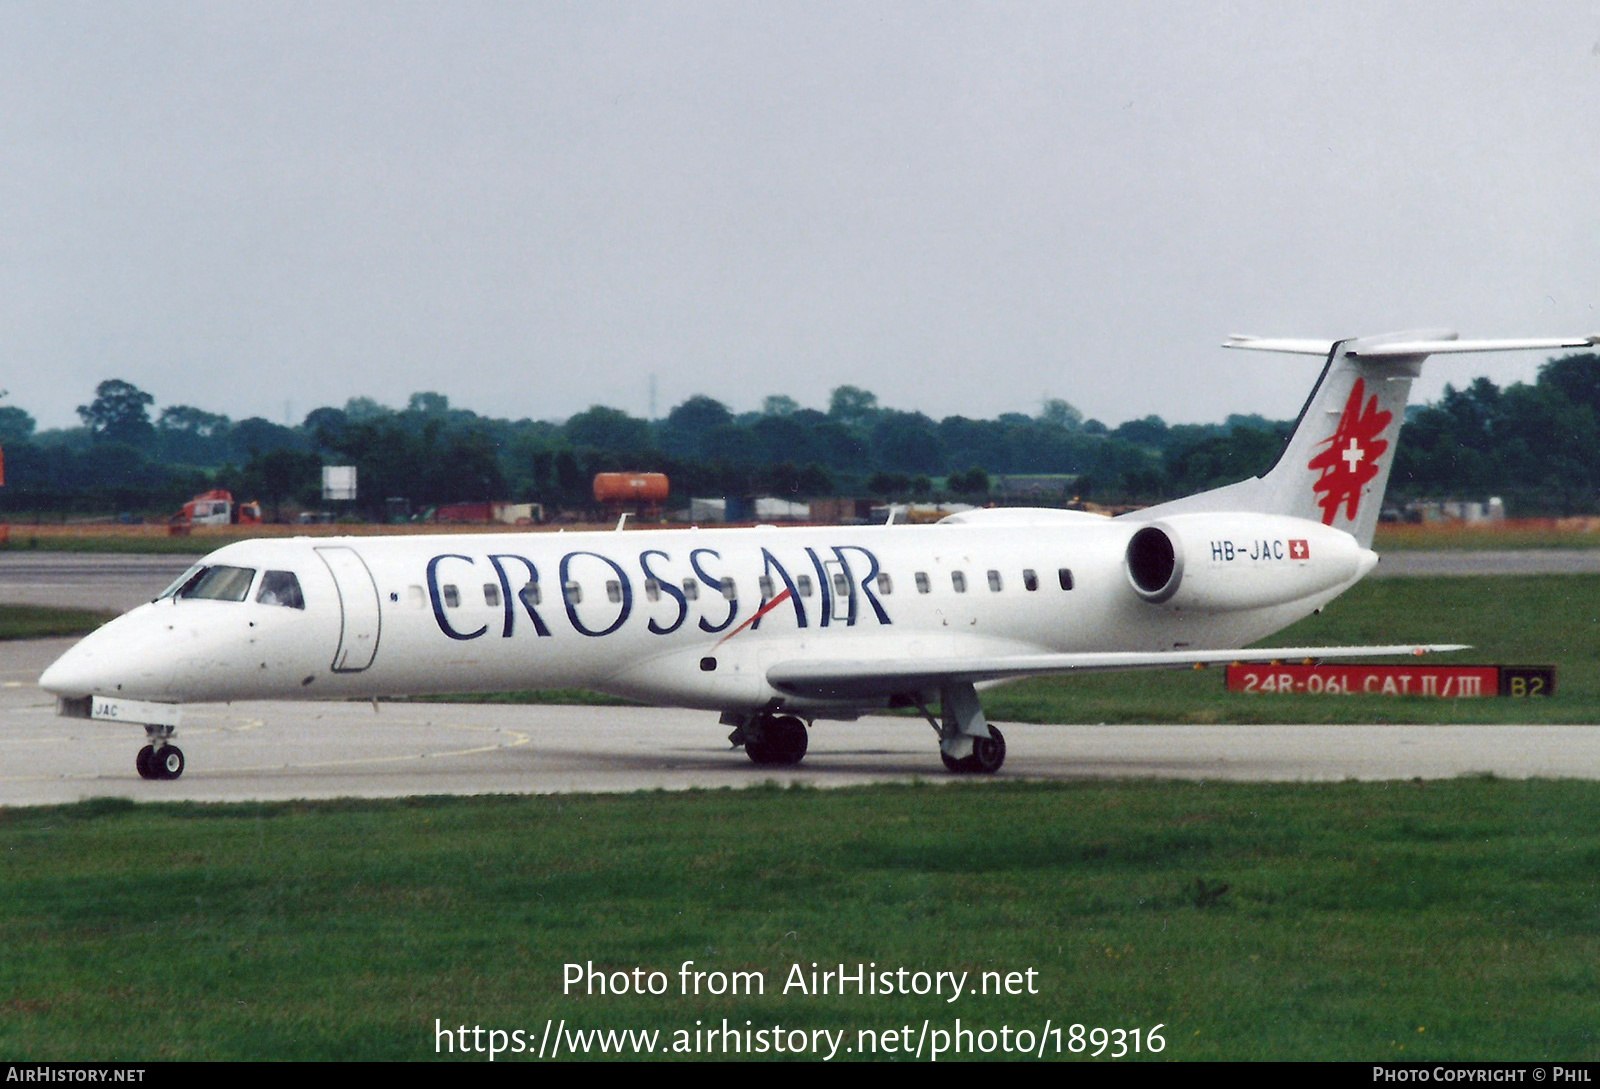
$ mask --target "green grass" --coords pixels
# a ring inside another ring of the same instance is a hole
[[[0,640],[39,638],[84,634],[115,617],[117,613],[62,608],[14,605],[0,605]]]
[[[581,1028],[694,1028],[694,1021],[850,1030],[902,1026],[1035,1029],[1053,1023],[1163,1030],[1166,1059],[1594,1059],[1600,1052],[1600,784],[1469,779],[1423,783],[1292,785],[1092,782],[1044,785],[996,782],[818,791],[801,789],[216,806],[97,803],[0,813],[0,1059],[414,1059],[434,1056],[434,1022],[539,1033],[547,1017]],[[1037,972],[1038,994],[940,998],[779,994],[792,964],[977,972]],[[603,970],[662,970],[672,982],[666,997],[562,995],[563,964],[592,962]],[[680,996],[677,967],[687,960],[704,970],[762,972],[763,997]]]
[[[1422,783],[1281,785],[1178,783],[952,783],[826,791],[800,789],[221,806],[139,805],[109,798],[67,807],[0,810],[0,1061],[57,1059],[432,1058],[434,1022],[540,1033],[547,1017],[580,1028],[694,1029],[694,1022],[855,1031],[910,1026],[1037,1029],[1045,1023],[1163,1030],[1163,1059],[1419,1059],[1594,1060],[1600,1053],[1600,783],[1466,779]],[[1389,580],[1359,587],[1274,643],[1466,641],[1478,648],[1451,660],[1558,665],[1558,695],[1536,702],[1227,695],[1220,671],[1108,675],[1027,682],[985,694],[998,721],[1600,721],[1600,575]],[[1038,974],[1039,994],[941,999],[778,994],[792,964]],[[591,962],[605,970],[662,970],[673,986],[667,997],[562,995],[563,964]],[[763,973],[763,997],[678,996],[679,964]]]

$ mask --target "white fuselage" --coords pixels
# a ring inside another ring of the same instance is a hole
[[[40,682],[63,697],[101,696],[168,702],[369,696],[565,687],[587,687],[653,703],[733,711],[783,708],[805,714],[849,713],[850,704],[785,695],[765,675],[775,663],[809,659],[979,658],[1100,650],[1159,651],[1240,647],[1298,620],[1352,584],[1375,559],[1342,531],[1283,516],[1220,516],[1176,529],[1182,578],[1208,596],[1150,600],[1129,578],[1129,541],[1147,522],[1057,512],[992,511],[932,526],[658,529],[613,532],[269,539],[226,545],[200,562],[248,571],[249,589],[236,601],[167,596],[117,618],[68,652]],[[262,602],[270,572],[292,573],[304,598],[297,607]]]

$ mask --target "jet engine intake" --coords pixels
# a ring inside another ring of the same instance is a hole
[[[1375,552],[1362,548],[1350,534],[1316,522],[1279,515],[1232,513],[1177,514],[1145,525],[1132,534],[1126,547],[1125,565],[1131,589],[1145,602],[1181,610],[1216,612],[1280,605],[1324,593],[1353,582],[1378,562]]]
[[[1126,558],[1129,575],[1137,592],[1148,602],[1163,603],[1175,594],[1181,583],[1183,571],[1183,560],[1180,546],[1166,530],[1157,525],[1149,525],[1135,533],[1128,545]]]

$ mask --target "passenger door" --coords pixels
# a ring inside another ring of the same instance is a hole
[[[332,574],[338,590],[342,619],[340,639],[331,667],[334,672],[357,672],[367,669],[373,662],[380,636],[381,622],[378,591],[369,569],[354,549],[346,546],[319,546],[314,549]]]

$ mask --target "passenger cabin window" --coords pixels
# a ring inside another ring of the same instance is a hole
[[[296,577],[292,572],[268,570],[264,573],[256,598],[257,603],[300,609],[304,609],[304,602],[300,586]]]
[[[775,596],[774,591],[774,583],[770,576],[763,575],[758,578],[758,586],[763,600],[769,600]]]
[[[485,604],[490,607],[497,607],[501,605],[500,594],[498,585],[491,583],[484,583],[483,590]]]
[[[813,584],[810,576],[802,574],[796,577],[796,585],[801,596],[809,598],[813,593]]]
[[[834,572],[832,577],[835,597],[842,600],[848,599],[850,595],[850,582],[842,572]]]
[[[1073,576],[1071,570],[1066,568],[1060,568],[1058,574],[1060,587],[1064,591],[1071,591],[1074,586]]]
[[[658,580],[651,578],[645,580],[644,587],[646,599],[652,603],[658,602],[660,598],[660,584]]]
[[[1039,583],[1036,572],[1032,569],[1025,569],[1023,572],[1023,580],[1024,588],[1030,592],[1037,591]]]
[[[958,570],[952,572],[951,580],[954,591],[958,593],[965,593],[967,587],[964,572]]]
[[[450,584],[441,585],[441,593],[445,606],[451,608],[455,608],[459,606],[460,602],[460,596],[457,586]]]
[[[890,576],[886,573],[880,573],[877,578],[877,586],[880,593],[886,596],[892,594],[892,581]]]
[[[608,600],[612,603],[620,603],[622,599],[622,590],[620,581],[616,580],[607,580],[606,586]]]
[[[722,580],[722,596],[727,600],[732,601],[737,598],[737,592],[734,580],[730,578],[726,578]]]
[[[576,581],[568,581],[563,586],[565,597],[567,602],[575,605],[581,603],[582,598],[581,585]]]
[[[1002,579],[999,571],[991,569],[987,571],[987,580],[990,591],[999,592],[1002,588]]]
[[[682,583],[685,598],[690,601],[698,600],[698,588],[699,584],[697,580],[693,578],[685,578]]]
[[[525,606],[530,608],[540,606],[542,599],[539,582],[531,580],[521,588],[518,595]]]
[[[175,597],[182,598],[228,601],[245,601],[255,574],[255,569],[226,566],[213,566],[200,569],[176,590]]]
[[[914,580],[917,592],[921,594],[928,594],[931,589],[930,580],[926,572],[919,571],[914,574]]]

